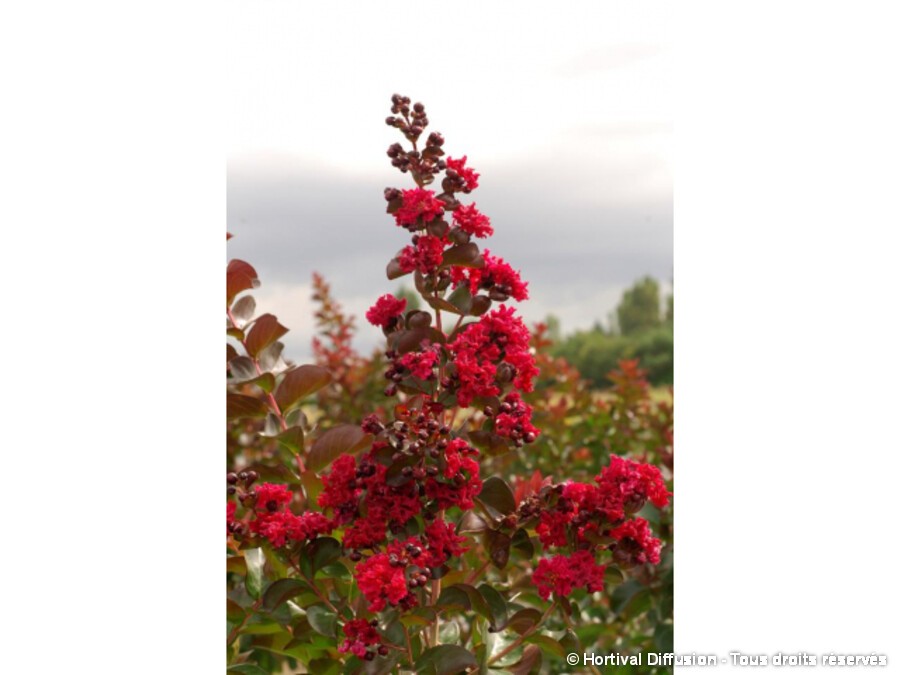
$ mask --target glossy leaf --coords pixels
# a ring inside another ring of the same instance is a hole
[[[259,374],[256,369],[253,360],[245,356],[238,356],[229,362],[229,369],[231,373],[233,382],[244,382],[255,378]]]
[[[325,368],[314,365],[302,365],[287,372],[275,392],[275,398],[282,412],[284,412],[299,401],[330,383],[332,379],[331,373]]]
[[[516,508],[514,496],[511,488],[504,480],[495,476],[493,476],[484,481],[482,490],[478,497],[479,500],[499,515],[506,515],[512,513]]]
[[[495,567],[502,570],[507,564],[509,560],[511,544],[511,538],[503,532],[488,530],[486,536],[487,546],[491,560]]]
[[[249,264],[241,260],[233,259],[228,263],[226,275],[227,305],[230,306],[235,296],[242,291],[251,289],[259,286],[258,276],[254,268]]]
[[[469,433],[469,438],[474,445],[485,452],[488,456],[500,456],[507,453],[512,449],[504,438],[488,430],[474,430]]]
[[[456,308],[456,313],[465,315],[468,314],[472,307],[472,297],[468,283],[464,283],[454,290],[448,298],[448,302]]]
[[[281,372],[287,367],[281,356],[284,347],[283,343],[276,341],[261,351],[257,356],[261,370],[271,372],[276,374]]]
[[[458,525],[458,534],[471,533],[477,533],[482,532],[487,529],[488,526],[484,519],[473,510],[469,510],[464,513]]]
[[[283,603],[301,593],[309,590],[309,586],[305,583],[297,579],[287,578],[277,580],[268,587],[263,596],[263,607],[269,611],[273,611]]]
[[[345,424],[333,428],[327,431],[314,442],[306,462],[307,468],[313,471],[318,471],[327,467],[338,457],[344,454],[355,454],[370,446],[373,436],[364,433],[360,427],[356,425]]]
[[[533,608],[523,608],[515,613],[508,621],[507,627],[521,635],[528,631],[540,621],[542,615],[541,612]]]
[[[236,301],[231,309],[231,313],[235,320],[237,328],[243,328],[252,317],[255,311],[256,305],[255,299],[250,295],[246,295]]]
[[[311,562],[311,575],[315,575],[318,570],[338,560],[342,553],[342,548],[340,543],[336,539],[329,537],[320,537],[307,544],[305,549],[305,553],[309,558]]]
[[[557,657],[563,658],[567,653],[565,647],[558,641],[546,635],[537,633],[526,638],[526,641],[540,647],[542,651],[547,652]]]
[[[227,668],[227,673],[237,673],[241,675],[269,675],[268,671],[264,670],[255,664],[246,663],[242,664],[237,664]]]
[[[226,617],[228,622],[233,623],[237,623],[241,621],[246,614],[244,609],[234,601],[229,598],[227,601]]]
[[[513,664],[504,667],[504,669],[513,675],[526,675],[539,672],[542,662],[542,654],[539,646],[532,644],[526,645],[521,658]]]
[[[449,265],[467,267],[483,267],[484,261],[477,246],[474,242],[464,244],[454,246],[444,252],[442,264]]]
[[[404,276],[409,273],[402,270],[398,260],[395,258],[388,263],[386,270],[386,275],[389,280],[393,280]]]
[[[508,607],[504,598],[491,586],[487,584],[481,584],[477,589],[485,601],[490,611],[490,617],[491,629],[496,632],[502,630],[506,627],[508,619]]]
[[[247,568],[246,583],[246,589],[249,595],[255,599],[259,598],[263,586],[265,557],[261,548],[253,548],[244,551],[244,557]]]
[[[275,316],[271,314],[263,314],[253,323],[249,333],[246,338],[245,345],[248,353],[251,357],[255,357],[264,349],[275,342],[281,337],[288,332],[287,328],[280,324]]]
[[[234,419],[264,417],[268,414],[269,410],[265,402],[260,399],[242,394],[228,393],[226,399],[226,415],[228,419]]]
[[[416,674],[423,675],[430,672],[436,675],[456,675],[478,665],[474,655],[466,649],[456,645],[440,645],[424,651],[415,663]]]
[[[337,615],[324,604],[315,604],[310,606],[306,609],[307,619],[314,630],[320,634],[329,637],[336,637]]]

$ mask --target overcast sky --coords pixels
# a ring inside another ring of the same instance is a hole
[[[430,5],[307,3],[291,1],[231,4],[229,49],[228,230],[236,237],[229,242],[229,256],[249,260],[259,271],[263,286],[256,291],[259,311],[272,311],[292,330],[285,338],[289,357],[307,359],[313,327],[310,281],[314,269],[326,276],[343,306],[359,316],[359,346],[367,351],[381,336],[360,317],[376,297],[404,283],[385,280],[384,265],[409,239],[384,211],[383,188],[413,186],[411,179],[392,168],[384,150],[401,135],[384,124],[394,91],[425,103],[432,129],[444,134],[448,155],[465,156],[482,177],[471,197],[491,219],[496,233],[485,246],[515,266],[530,283],[531,300],[518,305],[528,321],[541,319],[551,312],[561,319],[564,333],[606,320],[626,286],[647,273],[667,284],[673,277],[671,51],[667,35],[668,11],[663,3],[443,3]]]

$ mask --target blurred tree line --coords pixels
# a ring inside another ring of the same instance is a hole
[[[649,381],[655,386],[672,385],[673,378],[673,294],[668,294],[663,308],[659,283],[651,277],[647,276],[638,280],[625,291],[616,309],[610,317],[610,326],[606,328],[598,322],[589,330],[580,330],[564,338],[560,336],[559,320],[552,316],[547,318],[548,332],[555,343],[553,354],[564,358],[577,368],[584,377],[598,387],[607,386],[606,374],[615,369],[619,360],[638,358],[642,367],[647,371]]]

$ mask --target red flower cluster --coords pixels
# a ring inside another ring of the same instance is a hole
[[[349,652],[361,659],[372,660],[366,657],[372,650],[367,649],[368,646],[378,645],[381,639],[376,629],[377,621],[367,621],[363,619],[354,619],[347,622],[342,628],[346,638],[338,649],[339,652],[344,653]]]
[[[265,483],[255,487],[252,492],[241,493],[241,501],[252,508],[252,518],[245,523],[251,533],[268,539],[274,547],[279,548],[290,542],[305,541],[332,532],[335,526],[334,522],[317,512],[307,512],[298,516],[289,510],[289,505],[293,499],[293,494],[287,486],[269,483]],[[229,502],[227,516],[229,534],[245,531],[243,522],[235,520],[237,504]]]
[[[621,565],[627,567],[647,563],[658,564],[660,560],[661,541],[652,535],[648,522],[642,518],[634,518],[615,528],[608,534],[619,542],[613,550],[614,559]]]
[[[520,506],[521,517],[539,516],[539,522],[535,530],[544,546],[565,546],[574,542],[577,547],[594,550],[598,542],[611,537],[619,542],[613,550],[616,561],[628,565],[659,562],[660,541],[652,537],[647,522],[639,518],[625,521],[626,515],[641,509],[648,498],[659,508],[668,504],[668,492],[659,470],[655,467],[612,456],[610,465],[604,468],[595,479],[595,485],[572,482],[560,486],[542,497],[534,496]]]
[[[396,363],[411,374],[414,377],[421,379],[432,379],[434,376],[434,368],[439,364],[439,351],[434,348],[426,348],[426,350],[421,352],[411,352],[404,355],[398,359]]]
[[[444,249],[446,241],[438,237],[430,235],[416,235],[413,240],[414,245],[405,247],[398,255],[398,263],[401,270],[405,273],[417,271],[423,274],[430,274],[436,271],[442,262]]]
[[[532,390],[534,378],[538,372],[529,346],[530,334],[522,319],[516,316],[512,308],[503,305],[480,318],[478,323],[472,324],[447,347],[455,357],[456,377],[459,382],[457,400],[461,406],[467,407],[475,397],[488,397],[500,394],[502,385],[511,381],[515,387],[526,392]]]
[[[501,258],[492,256],[486,248],[483,255],[484,261],[484,266],[480,268],[468,268],[454,267],[451,271],[451,277],[455,289],[464,281],[468,281],[470,292],[474,295],[481,290],[488,290],[491,300],[504,301],[511,297],[518,301],[522,301],[528,298],[528,284],[522,281],[519,272],[516,271]]]
[[[472,190],[478,187],[478,179],[480,175],[470,168],[466,167],[467,156],[464,156],[458,160],[448,157],[446,161],[448,170],[447,173],[452,177],[454,173],[459,176],[464,182],[463,192],[468,193]]]
[[[322,477],[324,487],[318,498],[320,507],[332,509],[335,524],[350,524],[344,532],[343,546],[351,550],[374,549],[385,542],[388,530],[400,531],[410,519],[422,513],[426,519],[433,519],[437,512],[453,507],[472,508],[482,486],[479,476],[478,452],[461,439],[448,439],[449,429],[438,421],[439,406],[400,411],[398,421],[387,427],[374,416],[367,417],[363,424],[364,430],[376,436],[372,449],[357,459],[346,454],[335,461],[329,474]],[[403,466],[399,476],[388,477],[388,464]]]
[[[420,229],[427,223],[443,215],[445,204],[435,197],[434,191],[418,188],[402,191],[402,204],[394,214],[398,226],[406,226],[410,229]]]
[[[603,493],[620,498],[623,512],[633,513],[641,509],[648,498],[657,508],[664,508],[668,503],[670,494],[666,488],[665,483],[658,468],[648,464],[635,462],[612,454],[609,466],[604,468],[595,480]]]
[[[367,320],[373,325],[383,327],[391,327],[402,314],[406,307],[407,302],[406,299],[396,297],[390,294],[387,294],[380,297],[376,302],[366,313]]]
[[[358,564],[356,568],[356,581],[360,591],[369,603],[369,609],[373,612],[380,612],[388,605],[397,606],[403,601],[415,603],[415,597],[410,594],[407,587],[404,567],[396,564],[392,564],[389,555],[385,553],[379,553]]]
[[[571,594],[573,589],[579,587],[585,587],[588,592],[603,591],[605,566],[597,564],[592,553],[582,550],[568,556],[559,555],[546,558],[540,560],[532,578],[540,596],[544,599],[548,599],[551,593],[555,593],[558,597],[565,597]]]
[[[541,432],[531,424],[532,408],[522,400],[521,395],[517,392],[512,392],[506,396],[501,404],[495,420],[495,432],[500,436],[512,439],[518,446],[523,442],[528,443],[533,442]]]
[[[493,235],[494,231],[490,223],[490,219],[476,208],[476,203],[468,205],[460,205],[453,213],[453,218],[455,225],[459,227],[462,231],[479,238],[484,238]]]

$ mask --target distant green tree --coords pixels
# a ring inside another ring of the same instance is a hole
[[[421,308],[419,296],[415,291],[405,286],[401,286],[394,295],[398,298],[405,299],[407,300],[406,310],[417,310]]]
[[[562,339],[560,321],[558,317],[552,314],[548,314],[543,323],[547,326],[547,337],[556,344]]]
[[[660,294],[658,281],[648,276],[640,279],[630,288],[625,291],[616,311],[617,322],[620,333],[625,336],[633,335],[660,327],[662,323],[660,313]]]

